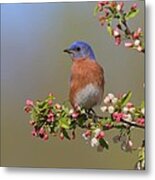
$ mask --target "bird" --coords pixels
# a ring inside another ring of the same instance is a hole
[[[89,111],[89,110],[93,110],[93,107],[100,104],[102,102],[103,98],[105,80],[104,79],[104,71],[102,67],[99,63],[97,63],[95,55],[92,48],[91,47],[87,42],[83,41],[75,41],[66,49],[63,51],[69,54],[72,61],[71,71],[70,82],[69,99],[72,106],[75,109],[80,106],[81,107]]]

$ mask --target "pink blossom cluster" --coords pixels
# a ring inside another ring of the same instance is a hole
[[[114,94],[110,93],[104,98],[104,106],[101,107],[101,111],[104,113],[106,112],[110,114],[110,117],[112,117],[112,121],[113,120],[118,123],[120,123],[122,119],[123,120],[127,122],[133,122],[142,125],[146,124],[145,123],[145,112],[144,107],[140,108],[141,107],[137,107],[132,103],[130,101],[126,102],[127,103],[123,105],[120,103],[124,103],[123,100],[123,99],[126,95],[126,94],[119,96],[116,97]],[[110,125],[110,123],[108,124]],[[110,128],[110,126],[108,127]]]
[[[127,12],[125,12],[124,8],[123,10],[125,3],[120,1],[119,2],[113,1],[99,1],[97,5],[97,10],[99,13],[99,21],[102,26],[107,25],[107,29],[114,38],[115,45],[118,46],[124,41],[124,45],[126,48],[130,48],[135,49],[139,52],[144,52],[144,39],[142,30],[139,26],[136,31],[131,31],[128,26],[127,19],[132,13],[134,17],[138,12],[138,8],[136,3],[133,3],[131,6],[129,11]],[[115,27],[113,27],[112,22],[112,17],[118,21],[118,22]],[[126,15],[126,16],[124,15],[125,13]],[[121,20],[121,24],[120,22]]]
[[[39,137],[45,141],[47,141],[49,137],[47,133],[43,127],[42,127],[39,129],[34,128],[32,131],[32,135],[36,137]]]
[[[27,99],[26,102],[26,107],[25,105],[24,109],[26,113],[30,113],[34,105],[33,101],[29,99]]]
[[[100,142],[99,141],[105,137],[105,132],[99,128],[94,129],[96,130],[89,130],[89,129],[85,131],[82,135],[82,136],[88,143],[88,139],[92,147],[99,146],[100,144]]]
[[[71,136],[67,135],[65,128],[69,129],[69,125],[67,122],[67,118],[71,118],[74,121],[76,121],[79,116],[81,112],[81,108],[79,107],[76,108],[76,110],[71,109],[67,108],[64,106],[57,103],[55,105],[53,102],[54,97],[53,97],[52,93],[49,93],[48,97],[43,101],[37,101],[35,104],[32,100],[28,99],[26,100],[26,104],[24,108],[24,110],[25,112],[30,114],[31,115],[31,119],[29,122],[29,123],[33,128],[32,132],[31,134],[36,137],[38,137],[45,141],[47,141],[50,133],[54,136],[58,135],[58,136],[62,141],[65,137],[66,134],[67,139],[75,139],[75,130],[73,129],[70,135]],[[54,129],[51,133],[51,127],[55,128]],[[64,121],[63,121],[63,117],[64,119],[66,120]],[[65,118],[64,117],[66,117],[66,119]],[[61,123],[61,127],[60,125]]]

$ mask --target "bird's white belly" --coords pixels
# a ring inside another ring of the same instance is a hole
[[[81,90],[77,93],[75,101],[76,103],[77,104],[84,107],[88,109],[93,107],[94,106],[98,104],[102,101],[103,91],[102,89],[97,86],[92,84],[89,84],[86,86]]]

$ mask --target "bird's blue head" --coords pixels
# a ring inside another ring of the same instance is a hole
[[[90,45],[87,43],[83,41],[76,41],[72,43],[69,48],[65,49],[64,52],[67,52],[69,55],[70,53],[70,55],[73,60],[77,60],[89,58],[91,60],[95,60],[95,56],[93,51]]]

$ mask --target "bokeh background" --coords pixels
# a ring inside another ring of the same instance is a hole
[[[51,3],[29,4],[5,4],[1,5],[1,166],[37,167],[86,168],[123,169],[134,169],[134,164],[137,160],[137,152],[129,153],[121,152],[119,144],[113,144],[111,138],[118,133],[115,130],[105,133],[110,142],[110,147],[109,151],[100,152],[86,144],[84,139],[81,136],[81,130],[77,134],[76,140],[70,142],[66,140],[62,141],[57,138],[51,137],[49,141],[45,142],[31,136],[31,128],[28,123],[29,117],[23,110],[24,103],[27,98],[35,99],[44,99],[52,91],[57,98],[57,102],[62,102],[68,99],[69,82],[71,61],[67,55],[63,53],[63,49],[67,47],[75,40],[84,40],[91,44],[95,52],[98,62],[104,67],[106,83],[105,90],[105,94],[111,92],[116,94],[132,90],[133,94],[132,101],[136,104],[140,104],[144,97],[144,90],[143,86],[144,80],[144,55],[132,50],[127,49],[123,47],[116,47],[104,28],[99,25],[97,18],[93,16],[93,12],[96,2],[76,2],[72,3]],[[137,3],[140,9],[140,14],[132,21],[130,21],[130,25],[134,30],[140,26],[144,31],[144,1],[138,1]],[[133,132],[133,138],[134,146],[141,145],[141,141],[144,135],[144,131],[135,129]],[[125,2],[125,6],[129,8],[132,2]],[[99,107],[95,107],[97,111],[100,112]]]

